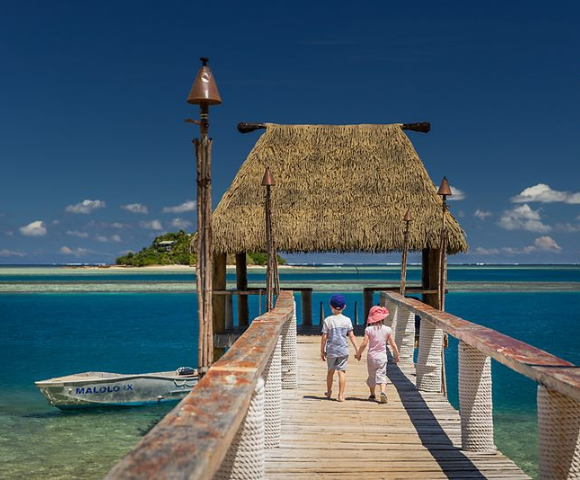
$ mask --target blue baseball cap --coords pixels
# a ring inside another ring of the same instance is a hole
[[[333,294],[330,300],[330,305],[336,309],[340,310],[344,309],[344,308],[346,304],[344,296],[339,294]]]

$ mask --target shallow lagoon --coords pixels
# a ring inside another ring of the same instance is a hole
[[[0,293],[0,449],[2,456],[0,478],[101,478],[141,437],[146,430],[172,407],[166,406],[76,413],[60,411],[49,406],[33,385],[34,381],[64,374],[90,370],[137,372],[166,370],[185,365],[195,366],[197,348],[196,301],[192,283],[194,278],[191,272],[166,272],[91,270],[54,268],[32,271],[10,268],[0,270],[0,286],[10,291],[27,286],[18,293]],[[580,279],[580,267],[450,267],[450,292],[447,302],[449,312],[485,325],[580,364],[580,321],[580,291],[560,292],[552,280],[562,278],[573,285]],[[536,384],[494,362],[494,410],[497,446],[533,476],[537,471]],[[358,266],[282,270],[282,283],[314,287],[313,317],[317,322],[319,302],[326,304],[329,290],[345,291],[351,312],[355,301],[362,313],[362,286],[397,282],[399,273],[398,267],[362,267]],[[519,283],[519,288],[509,293],[454,290],[454,283],[478,284],[478,278],[491,289],[497,281]],[[457,406],[457,345],[452,341],[446,355],[450,400]],[[263,271],[250,271],[250,283],[263,279]],[[256,296],[251,301],[252,314],[256,316],[261,309]],[[127,291],[127,285],[141,286],[141,292]],[[229,272],[228,281],[233,283],[233,275]],[[108,284],[106,293],[99,289]]]

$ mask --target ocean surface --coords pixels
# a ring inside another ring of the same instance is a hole
[[[34,381],[84,371],[106,371],[128,373],[172,370],[182,366],[197,366],[197,301],[194,289],[194,274],[190,270],[168,271],[93,269],[54,267],[0,267],[0,479],[93,479],[102,478],[172,406],[157,406],[128,409],[64,412],[50,406],[34,386]],[[447,310],[465,319],[488,326],[580,365],[580,266],[449,266]],[[492,366],[495,434],[497,447],[532,476],[537,476],[536,384],[494,362]],[[320,305],[326,306],[330,292],[343,292],[348,300],[347,315],[362,317],[362,289],[366,286],[394,286],[399,282],[400,270],[398,266],[320,266],[305,268],[280,269],[282,287],[313,287],[313,320],[318,323]],[[452,339],[445,355],[450,400],[457,408],[457,343]],[[252,296],[250,300],[251,317],[264,311],[265,297]],[[249,270],[250,287],[265,285],[265,271]],[[407,279],[409,286],[418,285],[421,267],[411,266]],[[234,269],[228,269],[228,288],[235,288]]]

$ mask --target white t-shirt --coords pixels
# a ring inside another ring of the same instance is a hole
[[[349,332],[353,330],[352,322],[349,318],[341,314],[333,315],[325,318],[322,329],[322,334],[327,334],[326,352],[327,356],[349,356],[349,349],[347,339]]]

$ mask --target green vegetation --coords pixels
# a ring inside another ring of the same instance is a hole
[[[134,266],[138,267],[156,265],[196,265],[196,257],[195,253],[190,253],[190,243],[193,236],[181,230],[175,233],[166,233],[155,238],[150,246],[142,249],[136,253],[130,252],[126,255],[116,258],[116,265]],[[247,265],[266,265],[267,257],[266,253],[260,252],[252,253],[247,254]],[[287,261],[278,255],[278,264],[283,265]],[[235,264],[234,256],[228,256],[228,264]]]
[[[163,265],[195,265],[196,261],[196,255],[190,252],[190,247],[191,235],[182,230],[176,233],[166,233],[155,238],[150,246],[142,249],[138,253],[129,252],[127,255],[116,258],[116,265],[138,266]]]

